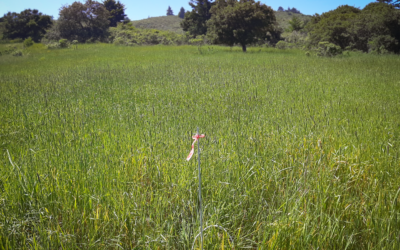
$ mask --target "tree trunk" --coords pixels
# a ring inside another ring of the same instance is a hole
[[[245,52],[247,51],[247,49],[245,44],[242,44],[242,51]]]

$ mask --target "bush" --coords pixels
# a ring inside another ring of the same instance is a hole
[[[46,48],[49,49],[56,49],[60,48],[60,44],[57,42],[53,42],[46,44]]]
[[[5,50],[0,53],[4,54],[2,55],[11,54],[15,51],[16,51],[17,48],[16,47],[11,45],[7,45]]]
[[[368,47],[369,51],[367,52],[378,54],[386,54],[390,52],[388,51],[393,51],[396,46],[398,45],[398,41],[394,38],[390,36],[386,35],[387,36],[377,36],[372,38],[368,43]]]
[[[134,27],[131,23],[125,24],[120,23],[116,28],[110,28],[110,32],[111,36],[108,38],[116,45],[127,45],[131,46],[140,45],[156,45],[160,44],[165,45],[181,44],[184,43],[185,37],[182,35],[177,34],[173,32],[156,30],[152,29],[138,29]]]
[[[325,56],[330,57],[342,54],[342,50],[341,47],[331,43],[324,41],[326,42],[320,42],[318,45],[318,55],[321,56]]]
[[[24,40],[20,38],[16,38],[18,39],[9,40],[10,43],[22,43],[23,41]]]
[[[203,45],[204,42],[202,38],[197,38],[195,39],[191,39],[189,40],[189,44],[194,45],[200,46]]]
[[[13,56],[22,56],[23,54],[21,50],[17,50],[13,52],[12,55]]]
[[[23,43],[25,47],[29,47],[33,45],[34,43],[34,42],[31,37],[27,37],[29,38],[25,39]]]
[[[66,39],[60,39],[59,42],[59,47],[62,48],[67,48],[68,46],[68,40]]]
[[[284,49],[295,48],[296,46],[296,44],[285,42],[287,41],[280,41],[274,46],[279,49]]]

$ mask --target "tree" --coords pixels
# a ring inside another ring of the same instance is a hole
[[[282,6],[279,6],[278,11],[283,12],[284,10]]]
[[[306,28],[310,36],[310,45],[316,46],[321,42],[328,42],[341,47],[341,49],[355,49],[367,52],[373,52],[382,53],[389,52],[400,53],[400,12],[392,5],[384,3],[374,2],[369,4],[362,10],[349,6],[340,6],[335,10],[319,15],[314,16],[308,24]]]
[[[185,10],[182,6],[178,15],[181,19],[184,19],[185,15]]]
[[[126,16],[128,16],[124,13],[125,9],[125,6],[121,3],[119,1],[117,2],[114,0],[104,0],[103,3],[104,7],[108,10],[109,14],[108,20],[110,21],[109,27],[116,27],[118,23],[123,22]]]
[[[293,16],[291,20],[289,22],[289,26],[288,30],[291,32],[296,31],[300,31],[303,27],[301,20],[298,17],[294,16]]]
[[[394,6],[394,7],[399,9],[400,7],[400,0],[375,0],[380,3],[384,3],[389,4]]]
[[[169,16],[173,16],[173,14],[174,16],[173,11],[170,6],[168,6],[167,13],[166,15]]]
[[[181,23],[182,30],[189,32],[190,35],[194,36],[203,35],[207,33],[207,26],[206,22],[211,18],[210,10],[213,4],[210,0],[190,0],[189,4],[193,10],[185,13],[184,19]]]
[[[5,23],[5,28],[3,32],[3,38],[10,39],[14,39],[18,38],[25,39],[31,37],[35,42],[39,42],[41,38],[45,35],[46,31],[52,24],[52,16],[44,15],[37,10],[26,9],[20,13],[10,12],[4,15],[3,19]]]
[[[93,40],[101,40],[107,37],[107,33],[110,21],[108,19],[110,14],[101,3],[92,0],[88,0],[83,4],[79,2],[75,2],[70,5],[66,5],[61,8],[59,14],[59,18],[57,22],[53,27],[48,37],[50,39],[57,39],[64,38],[70,40],[77,40],[81,42],[84,42],[90,39]]]
[[[246,52],[246,46],[266,37],[268,32],[272,29],[276,21],[276,19],[273,11],[270,7],[255,1],[255,0],[218,0],[211,10],[212,17],[207,23],[209,31],[209,35],[215,43],[227,44],[227,45],[231,46],[235,44],[241,44],[243,52]]]
[[[373,52],[382,52],[384,51],[398,53],[400,52],[400,12],[393,7],[395,6],[382,3],[373,2],[369,4],[362,10],[352,28],[352,31],[354,39],[354,44],[353,46],[360,50]]]
[[[317,46],[319,42],[326,41],[333,44],[337,45],[344,49],[349,46],[354,42],[354,38],[351,33],[352,33],[351,29],[357,17],[361,10],[352,6],[344,5],[345,6],[340,6],[336,9],[322,14],[323,15],[315,15],[310,21],[308,25],[307,30],[309,32],[311,45]]]

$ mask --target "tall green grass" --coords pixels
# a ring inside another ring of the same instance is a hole
[[[196,47],[122,47],[100,44],[96,45],[79,45],[78,49],[47,50],[35,44],[26,56],[16,58],[9,55],[0,58],[0,249],[190,249],[195,237],[199,232],[196,160],[186,161],[197,125],[206,136],[201,142],[202,160],[204,226],[218,225],[227,230],[232,239],[220,228],[211,228],[205,232],[205,249],[398,249],[400,245],[399,195],[400,71],[400,57],[356,54],[340,58],[306,57],[303,52],[253,49],[246,54],[224,47],[203,48],[201,55]]]

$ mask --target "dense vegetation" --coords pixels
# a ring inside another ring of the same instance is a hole
[[[16,38],[25,39],[31,37],[34,41],[38,42],[45,34],[47,29],[51,26],[52,22],[52,18],[50,16],[42,14],[42,13],[35,9],[26,9],[20,13],[10,12],[6,13],[2,19],[4,23],[3,30],[3,39],[18,39]]]
[[[214,5],[210,10],[211,18],[207,23],[208,31],[208,36],[212,38],[212,42],[216,44],[223,44],[231,46],[239,43],[245,53],[247,45],[252,44],[260,40],[263,41],[267,36],[268,32],[273,32],[273,28],[276,23],[275,16],[273,10],[269,7],[253,0],[239,1],[219,1],[217,0]]]
[[[27,48],[30,54],[24,57],[1,56],[0,64],[0,249],[190,249],[199,230],[197,207],[197,161],[185,161],[197,126],[207,135],[200,143],[202,151],[204,222],[206,226],[218,225],[226,229],[231,238],[220,228],[208,228],[205,237],[205,249],[235,248],[312,249],[398,249],[400,224],[399,170],[400,160],[399,57],[358,54],[336,58],[306,57],[303,52],[252,48],[245,54],[234,48],[215,47],[199,55],[197,48],[182,46],[124,47],[105,44],[78,45],[78,49],[46,50],[40,43]]]
[[[388,52],[392,52],[396,53],[400,52],[400,11],[396,9],[390,4],[380,3],[369,3],[365,8],[361,10],[357,8],[349,6],[340,6],[335,10],[319,15],[314,16],[308,24],[307,29],[310,35],[310,45],[317,45],[319,42],[326,41],[341,47],[343,49],[355,49],[367,52],[375,52],[379,53]]]

